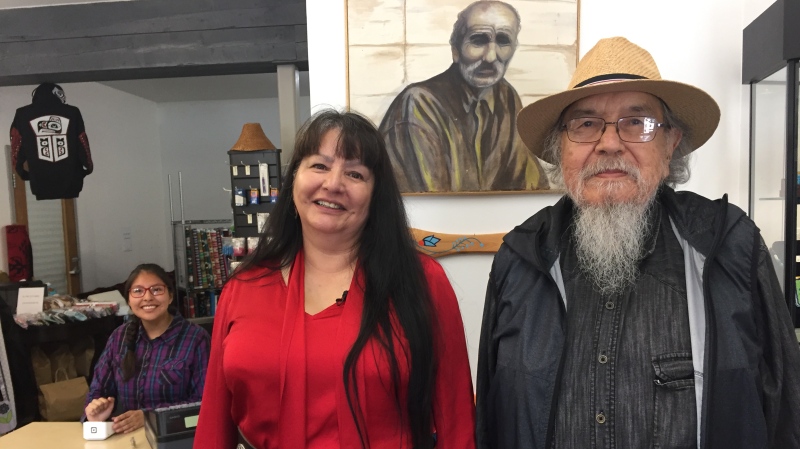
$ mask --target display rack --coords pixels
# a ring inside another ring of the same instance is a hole
[[[176,219],[176,213],[173,201],[172,175],[168,175],[170,221],[175,279],[175,299],[178,310],[186,319],[201,325],[210,331],[212,325],[218,299],[229,272],[229,261],[223,249],[230,238],[232,219],[215,219],[189,220],[185,219],[182,173],[178,172],[178,191],[180,219]]]
[[[230,238],[231,220],[183,220],[172,222],[173,248],[174,258],[177,304],[182,315],[187,318],[200,320],[202,318],[213,317],[220,292],[229,275],[229,258],[224,253],[225,240]]]
[[[281,172],[280,150],[237,151],[229,150],[231,185],[233,191],[232,204],[234,230],[236,237],[258,237],[262,230],[258,227],[264,224],[275,204],[282,181]]]

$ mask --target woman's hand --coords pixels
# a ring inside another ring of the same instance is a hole
[[[113,397],[101,398],[103,397],[92,400],[86,407],[85,412],[88,421],[106,421],[110,416],[114,408],[115,399]]]
[[[130,410],[114,418],[112,427],[115,433],[128,433],[144,426],[144,414],[142,410]]]

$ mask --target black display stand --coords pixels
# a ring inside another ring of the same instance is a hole
[[[277,195],[282,183],[280,150],[238,151],[230,150],[229,154],[231,169],[231,185],[234,193],[231,206],[233,210],[234,224],[234,233],[236,237],[258,237],[261,231],[258,227],[258,213],[271,213],[277,199]],[[269,186],[263,186],[261,181],[260,170],[267,163]],[[242,191],[244,196],[244,205],[237,205],[236,191]],[[254,195],[257,199],[257,203],[250,200]]]

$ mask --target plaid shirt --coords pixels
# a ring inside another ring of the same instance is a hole
[[[123,359],[128,350],[124,343],[125,332],[130,323],[126,323],[116,329],[109,338],[104,350],[95,366],[94,375],[85,406],[95,398],[104,397],[116,397],[115,408],[113,417],[130,410],[149,410],[167,405],[196,402],[200,401],[203,391],[210,347],[209,335],[205,330],[177,315],[168,328],[162,335],[152,340],[148,338],[143,328],[140,328],[136,343],[136,356],[139,369],[128,381],[123,380],[121,365]]]

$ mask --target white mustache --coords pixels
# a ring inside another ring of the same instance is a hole
[[[611,159],[600,159],[593,164],[582,168],[580,172],[580,176],[582,180],[586,180],[598,174],[612,170],[624,172],[638,182],[641,176],[640,170],[635,166],[618,157]]]

